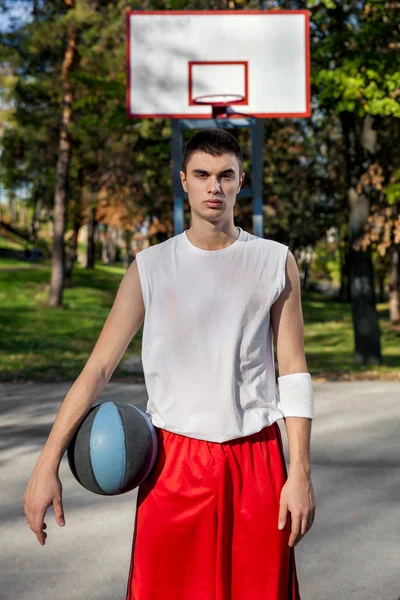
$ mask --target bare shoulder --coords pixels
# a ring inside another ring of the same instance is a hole
[[[134,302],[140,302],[141,307],[144,313],[144,307],[143,296],[137,260],[135,259],[131,264],[127,270],[125,274],[121,283],[121,290],[124,294],[125,291],[129,296],[130,300]]]
[[[289,248],[287,252],[286,267],[286,280],[285,287],[283,293],[285,300],[291,292],[296,291],[300,291],[300,278],[297,263],[295,257]]]

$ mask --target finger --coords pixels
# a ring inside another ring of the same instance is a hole
[[[315,516],[315,510],[313,509],[312,508],[308,516],[308,531],[310,530],[314,522]]]
[[[287,519],[288,508],[286,503],[280,503],[280,508],[278,520],[278,529],[284,529]]]
[[[39,542],[42,546],[45,545],[46,537],[47,539],[47,534],[43,532],[38,533],[40,534],[36,534],[36,536]]]
[[[34,529],[31,525],[31,529],[36,536],[38,540],[41,545],[45,545],[44,544],[47,537],[47,533],[45,532],[41,529]]]
[[[56,522],[57,520],[58,525],[63,526],[65,525],[65,519],[61,497],[56,497],[58,498],[54,498],[53,504],[55,516]]]
[[[44,516],[46,511],[42,511],[34,513],[30,525],[31,529],[35,534],[39,542],[43,545],[47,535],[44,531],[45,524],[44,521]]]
[[[309,507],[307,514],[304,518],[306,529],[302,528],[302,533],[303,535],[308,532],[311,528],[315,518],[315,506],[310,508]]]
[[[299,517],[293,517],[292,515],[292,519],[291,534],[289,540],[289,546],[294,546],[300,534],[301,523]]]
[[[38,540],[41,545],[44,545],[45,541],[47,537],[47,533],[46,533],[40,528],[36,528],[38,527],[30,526],[31,529],[36,536]]]
[[[303,538],[304,537],[300,532],[294,544],[294,547],[296,547],[300,542]]]
[[[301,527],[300,532],[302,537],[307,533],[311,526],[311,520],[310,515],[306,515],[308,516],[302,518],[301,523]]]

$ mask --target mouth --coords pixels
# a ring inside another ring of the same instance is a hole
[[[222,201],[216,200],[210,199],[212,200],[209,200],[204,202],[207,206],[212,207],[217,207],[221,205],[222,205]]]

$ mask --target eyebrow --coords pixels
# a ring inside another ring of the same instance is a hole
[[[219,172],[218,175],[220,176],[224,174],[235,174],[235,170],[232,168],[228,168]],[[194,174],[209,175],[211,174],[207,171],[203,169],[195,169],[191,172]]]

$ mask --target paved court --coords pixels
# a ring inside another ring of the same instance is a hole
[[[312,438],[313,479],[317,503],[316,520],[312,530],[296,548],[298,570],[302,600],[399,600],[400,593],[400,383],[385,382],[315,383],[316,409]],[[69,384],[0,384],[0,405],[1,421],[0,454],[1,483],[0,490],[0,600],[124,600],[129,564],[136,499],[134,492],[115,498],[97,496],[86,491],[74,481],[64,456],[60,469],[67,526],[61,528],[55,524],[52,509],[47,512],[48,538],[45,546],[41,547],[27,525],[23,512],[23,495],[30,474]],[[144,409],[146,394],[143,384],[108,384],[102,398],[130,399]]]

